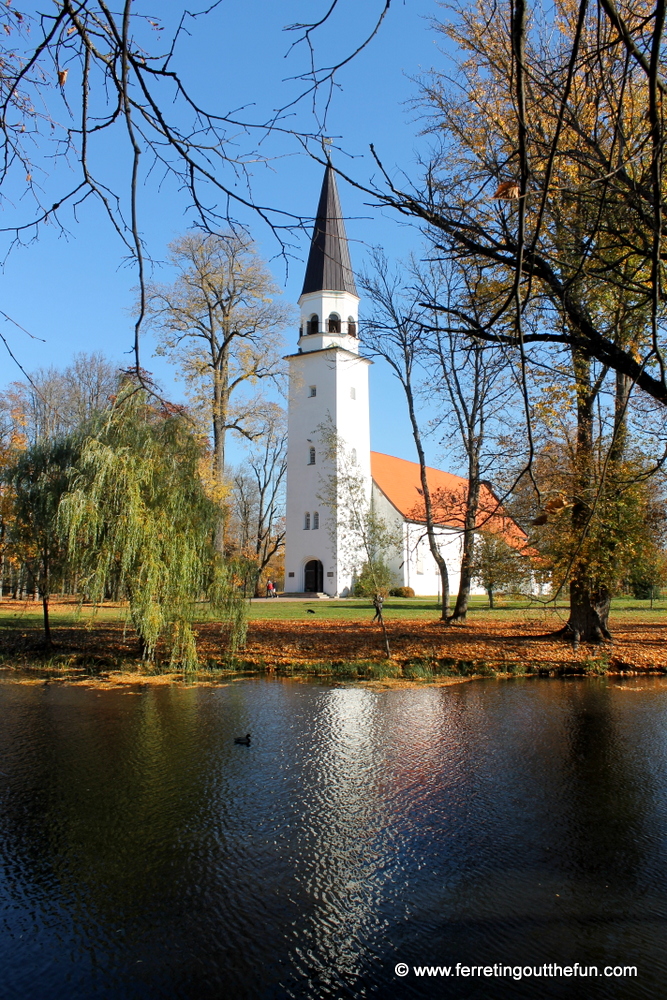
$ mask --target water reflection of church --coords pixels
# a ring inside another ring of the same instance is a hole
[[[417,594],[432,595],[439,591],[439,575],[424,532],[424,515],[418,464],[371,451],[368,372],[371,362],[359,353],[358,298],[333,168],[326,167],[300,300],[300,326],[297,352],[288,356],[289,366],[287,509],[285,567],[285,593],[307,592],[346,596],[363,561],[363,552],[350,552],[349,540],[342,537],[332,511],[322,502],[323,484],[334,482],[335,466],[323,447],[322,427],[334,429],[366,485],[365,494],[402,543],[388,558],[398,586],[410,586]],[[461,504],[455,499],[465,494],[466,480],[434,468],[427,471],[431,491],[442,498],[451,496],[454,502],[440,504],[436,531],[439,547],[447,562],[452,591],[458,588],[462,545]],[[501,512],[495,518],[496,529],[520,542],[526,537],[519,527]],[[498,507],[491,491],[483,486],[482,506],[487,512]]]

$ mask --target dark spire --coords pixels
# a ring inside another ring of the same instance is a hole
[[[345,291],[357,295],[341,208],[333,169],[329,163],[325,172],[306,270],[302,294],[324,290]]]

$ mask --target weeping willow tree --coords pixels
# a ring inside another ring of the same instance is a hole
[[[200,473],[203,460],[202,448],[182,413],[149,406],[144,392],[128,386],[116,399],[111,410],[101,416],[97,431],[86,439],[71,474],[70,485],[58,508],[58,522],[71,562],[76,566],[88,596],[95,602],[102,602],[111,580],[117,593],[128,600],[130,618],[138,635],[143,659],[154,660],[158,643],[162,644],[171,665],[193,670],[198,663],[194,622],[199,600],[209,600],[212,613],[230,627],[230,645],[233,651],[245,638],[245,607],[236,585],[234,566],[216,551],[214,541],[221,506],[208,494]]]

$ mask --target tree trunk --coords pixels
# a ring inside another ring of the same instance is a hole
[[[406,380],[404,384],[413,434],[419,460],[420,470],[420,476],[425,509],[427,533],[430,549],[439,571],[441,579],[442,595],[442,607],[441,620],[445,622],[449,621],[449,603],[450,595],[448,571],[445,559],[438,548],[434,528],[432,502],[426,472],[425,456],[421,439],[421,434],[414,405],[414,397],[411,382]]]
[[[479,464],[476,456],[471,456],[469,462],[469,479],[466,500],[462,555],[459,588],[453,613],[451,617],[452,622],[465,622],[467,614],[472,576],[472,565],[474,552],[475,530],[479,505],[480,488],[479,471]]]
[[[220,485],[224,480],[226,427],[227,429],[229,395],[227,383],[227,366],[225,365],[222,370],[216,370],[215,375],[213,413],[213,454],[215,479]]]
[[[391,657],[390,647],[386,628],[383,617],[381,615],[380,622],[382,629],[386,656],[389,660]]]
[[[387,631],[383,616],[383,599],[381,595],[375,594],[373,599],[373,603],[375,610],[375,615],[373,621],[378,620],[382,630],[386,656],[390,660],[391,654]]]
[[[615,405],[613,438],[612,445],[610,449],[609,460],[610,467],[616,466],[624,459],[627,441],[627,410],[630,392],[632,385],[631,380],[621,373],[616,373],[615,386]]]
[[[488,596],[489,600],[489,608],[492,609],[494,608],[494,593],[492,588],[488,588],[487,591]]]
[[[595,589],[591,588],[590,581],[584,578],[583,580],[573,580],[570,585],[570,613],[567,628],[568,633],[572,635],[575,645],[579,640],[592,643],[600,643],[612,638],[608,628],[608,622],[611,600],[611,592],[604,584]]]
[[[225,466],[225,445],[229,403],[228,370],[228,364],[225,358],[219,367],[214,371],[214,380],[213,428],[214,450],[214,476],[217,484],[221,486],[224,482]],[[223,555],[225,546],[225,518],[222,509],[216,530],[215,541],[215,549]]]
[[[42,601],[45,645],[48,650],[52,648],[49,616],[50,576],[50,561],[48,549],[42,553],[42,561],[39,576],[35,578],[35,600],[39,591]]]
[[[577,642],[601,643],[612,638],[608,626],[611,601],[611,588],[603,581],[591,578],[583,559],[575,565],[570,586],[570,611],[567,632]],[[576,538],[588,528],[589,506],[585,497],[590,494],[593,481],[592,467],[593,459],[592,434],[593,395],[590,391],[590,361],[580,356],[575,358],[575,375],[577,379],[578,395],[577,477],[576,484],[578,497],[573,508],[573,525]],[[616,377],[615,406],[613,440],[610,448],[607,477],[613,480],[623,459],[627,440],[626,415],[631,383],[627,376],[617,372]],[[598,490],[604,490],[607,483],[598,483]]]
[[[594,493],[593,411],[597,393],[591,386],[591,360],[577,350],[573,350],[573,364],[577,394],[577,442],[574,485],[574,501],[572,509],[572,526],[575,543],[580,545],[580,553],[575,556],[571,571],[570,594],[570,615],[563,634],[572,635],[575,644],[582,642],[598,643],[611,638],[608,628],[608,620],[611,598],[610,587],[592,574],[584,538],[590,528],[591,509],[595,499]],[[603,489],[605,484],[598,484],[598,489]]]
[[[43,616],[45,644],[48,649],[52,649],[52,643],[50,630],[49,611],[49,600],[48,595],[44,594],[42,596]]]

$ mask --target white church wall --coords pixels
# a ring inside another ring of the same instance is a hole
[[[322,427],[330,424],[344,441],[349,452],[355,451],[359,467],[367,482],[370,498],[370,445],[368,383],[368,360],[346,351],[331,349],[324,351],[307,351],[290,357],[290,382],[288,432],[287,506],[287,539],[285,563],[285,592],[302,592],[305,586],[304,569],[308,560],[319,559],[323,566],[323,591],[333,596],[350,587],[358,559],[350,558],[349,545],[342,545],[340,539],[332,537],[336,515],[324,505],[319,498],[335,471],[333,462],[325,456]],[[310,462],[310,448],[315,448],[315,463]],[[339,548],[346,557],[339,559],[335,556]],[[310,515],[309,528],[305,527],[306,515]],[[316,512],[318,516],[318,528],[314,527]]]
[[[388,553],[387,562],[394,576],[397,586],[411,587],[417,596],[430,596],[439,595],[441,591],[440,573],[436,562],[431,553],[425,525],[406,521],[381,490],[373,483],[373,502],[376,510],[390,531],[397,533],[402,539],[402,547]],[[462,532],[455,529],[437,526],[435,532],[440,552],[444,555],[448,567],[450,594],[455,595],[460,584],[460,570],[463,539]],[[484,594],[483,588],[472,585],[471,594]]]
[[[368,373],[370,363],[367,359],[338,351],[336,355],[336,397],[335,428],[340,446],[345,454],[341,458],[341,468],[348,471],[347,475],[361,478],[364,489],[364,501],[369,509],[371,500],[369,384]],[[349,592],[364,561],[363,539],[360,534],[348,533],[339,525],[336,545],[337,557],[337,593],[342,594]],[[349,520],[351,498],[346,487],[346,474],[343,470],[339,483],[339,501],[341,505],[341,521]]]
[[[406,579],[405,586],[411,586],[417,596],[439,595],[441,591],[441,580],[437,564],[431,553],[425,525],[405,522],[405,544],[408,555],[406,562]],[[454,529],[436,526],[434,530],[439,551],[444,556],[448,570],[450,591],[455,593],[458,589],[460,578],[460,566],[462,546],[462,533]]]
[[[404,520],[402,516],[379,488],[373,482],[372,496],[373,506],[378,517],[382,519],[389,532],[397,538],[399,544],[395,547],[391,547],[385,555],[387,564],[393,575],[396,586],[404,586],[405,563],[407,556],[407,550],[405,542]]]
[[[318,497],[320,476],[333,473],[333,467],[325,459],[321,450],[317,429],[328,411],[335,411],[335,388],[326,354],[300,354],[290,358],[290,376],[288,418],[288,450],[287,483],[285,592],[302,592],[305,587],[304,573],[305,565],[311,559],[320,560],[323,565],[324,581],[333,580],[326,574],[335,572],[335,562],[333,558],[328,534],[326,513],[321,511]],[[318,514],[318,528],[313,528],[314,514]],[[314,461],[311,461],[311,448],[315,449]]]
[[[418,596],[441,595],[441,579],[437,564],[431,553],[425,525],[406,522],[406,547],[412,555],[407,562],[407,574],[411,580],[403,585],[412,587]],[[457,529],[435,526],[435,533],[439,550],[445,559],[448,571],[450,595],[454,600],[460,585],[460,572],[463,547],[463,533]],[[484,588],[472,582],[470,589],[470,595],[485,595]]]

